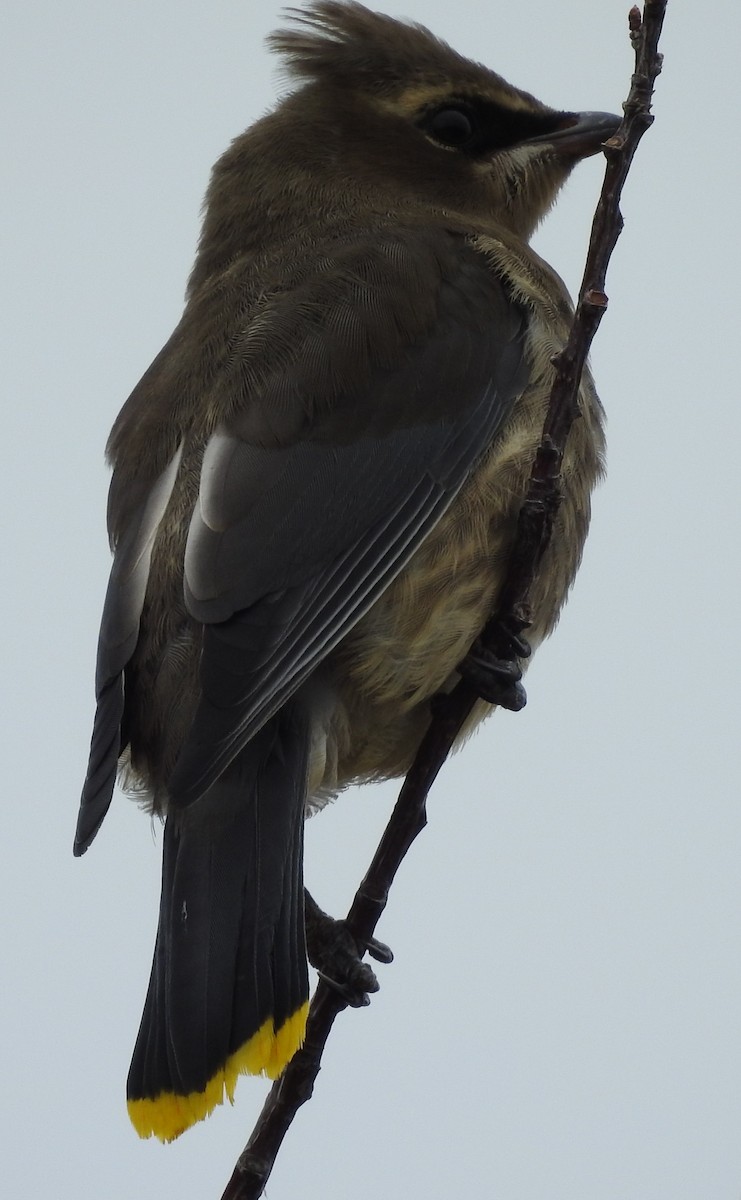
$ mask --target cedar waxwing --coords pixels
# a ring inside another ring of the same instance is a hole
[[[139,1134],[170,1140],[233,1094],[238,1073],[279,1074],[303,1040],[308,1001],[302,850],[303,816],[352,783],[396,777],[407,771],[430,718],[430,701],[470,668],[482,693],[466,732],[498,703],[519,708],[524,641],[513,637],[512,662],[486,661],[469,653],[496,602],[554,376],[551,357],[566,340],[572,309],[562,281],[527,243],[578,159],[596,153],[620,122],[610,114],[555,111],[449,48],[425,29],[338,0],[319,0],[270,39],[297,83],[296,91],[234,141],[214,168],[183,318],[117,417],[107,448],[113,472],[107,517],[114,559],[102,620],[97,667],[97,712],[74,849],[84,854],[105,816],[116,777],[165,822],[161,907],[150,983],[128,1082],[129,1115]],[[604,418],[587,371],[563,467],[563,503],[531,597],[535,617],[527,638],[533,648],[552,630],[576,572],[588,526],[591,491],[602,470]]]

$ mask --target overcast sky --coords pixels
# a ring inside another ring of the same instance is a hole
[[[560,628],[530,670],[526,711],[498,714],[445,769],[429,803],[430,825],[406,859],[378,933],[397,953],[370,1008],[338,1019],[315,1094],[292,1127],[267,1190],[271,1200],[486,1197],[510,1200],[737,1200],[741,1194],[741,805],[739,795],[739,396],[738,379],[739,12],[729,0],[704,8],[670,0],[653,129],[641,145],[624,197],[625,228],[608,279],[610,306],[594,347],[593,366],[609,418],[609,478],[599,492],[584,565]],[[7,1195],[68,1200],[217,1200],[266,1094],[263,1080],[242,1079],[233,1109],[222,1109],[170,1147],[138,1141],[126,1117],[123,1089],[150,968],[158,899],[161,834],[120,794],[91,853],[74,862],[70,846],[92,722],[95,639],[107,575],[105,437],[120,406],[178,321],[209,169],[232,137],[269,108],[282,86],[262,39],[280,21],[277,5],[244,1],[26,2],[4,15],[3,111],[12,114],[3,155],[3,398],[5,502],[2,591],[4,827],[0,895],[3,917],[1,1160]],[[377,1],[385,11],[423,21],[454,45],[559,108],[619,110],[633,66],[625,29],[628,0]],[[370,857],[394,796],[391,787],[350,792],[309,826],[307,880],[325,907],[343,913]],[[603,165],[595,159],[579,167],[536,243],[575,290]]]

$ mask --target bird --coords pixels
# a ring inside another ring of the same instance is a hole
[[[108,810],[117,779],[147,811],[164,821],[161,903],[151,975],[127,1083],[128,1113],[138,1134],[169,1142],[233,1094],[239,1074],[279,1076],[304,1039],[308,1005],[307,936],[330,927],[303,883],[303,820],[350,785],[400,777],[409,769],[438,697],[464,676],[475,680],[479,698],[461,738],[497,707],[521,708],[527,657],[554,628],[580,562],[590,517],[590,496],[604,468],[604,414],[588,369],[578,393],[579,414],[563,458],[561,508],[531,592],[532,622],[526,638],[513,636],[507,659],[488,660],[477,640],[498,601],[554,374],[553,357],[566,340],[574,308],[562,280],[528,243],[577,161],[598,152],[620,123],[611,113],[556,110],[455,51],[425,28],[344,0],[319,0],[288,12],[284,26],[268,38],[292,84],[275,108],[235,139],[213,168],[182,319],[122,408],[110,434],[108,524],[113,559],[98,643],[95,720],[74,845],[76,856],[88,850]],[[350,997],[379,986],[363,954],[388,962],[391,952],[376,940],[322,960],[322,933],[313,938],[327,977]]]

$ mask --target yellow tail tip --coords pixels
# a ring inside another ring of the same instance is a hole
[[[276,1032],[272,1017],[268,1019],[226,1062],[207,1083],[204,1089],[183,1095],[164,1091],[154,1098],[128,1099],[127,1104],[130,1120],[141,1138],[154,1136],[164,1142],[171,1142],[192,1125],[206,1117],[227,1098],[232,1103],[238,1076],[244,1074],[261,1075],[276,1079],[303,1043],[309,1006],[306,1001]]]

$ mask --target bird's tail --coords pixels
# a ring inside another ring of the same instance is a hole
[[[250,742],[222,777],[184,813],[170,813],[165,826],[160,916],[149,988],[126,1089],[130,1117],[139,1135],[170,1141],[228,1097],[231,1102],[238,1074],[247,1073],[277,1077],[303,1041],[308,1005],[308,978],[305,943],[302,870],[303,825],[309,736],[307,724],[289,704]]]

